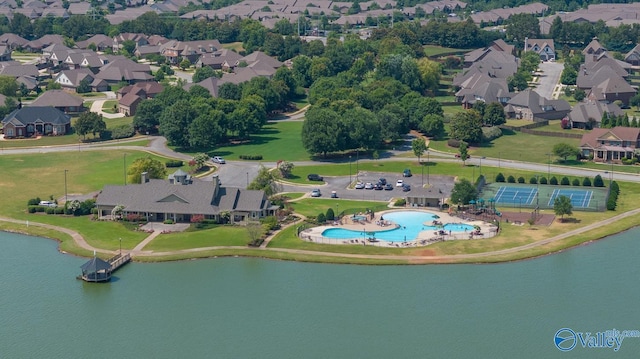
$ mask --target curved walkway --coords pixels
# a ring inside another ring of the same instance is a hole
[[[380,255],[327,252],[282,248],[266,248],[270,240],[280,231],[276,232],[266,239],[260,249],[267,251],[323,257],[333,257],[359,259],[396,260],[406,261],[435,262],[446,260],[476,260],[480,261],[484,258],[494,256],[512,254],[561,240],[571,236],[587,232],[606,224],[610,224],[628,217],[640,214],[640,208],[638,208],[615,216],[606,220],[601,221],[546,239],[516,247],[500,250],[477,253],[450,255],[427,255],[423,256],[407,255]],[[162,252],[153,252],[141,251],[143,243],[147,244],[160,233],[154,232],[133,250],[129,251],[132,255],[140,257],[158,257],[225,249],[241,250],[254,250],[255,248],[240,246],[218,246],[195,248]],[[72,230],[57,226],[34,222],[27,222],[31,225],[59,231],[70,235],[77,245],[86,250],[112,254],[118,252],[93,247],[78,233]],[[0,217],[1,221],[26,225],[25,221],[8,218]],[[283,228],[300,223],[296,221]]]

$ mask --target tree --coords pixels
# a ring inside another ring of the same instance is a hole
[[[534,14],[521,13],[512,15],[507,21],[506,30],[507,39],[508,39],[520,46],[524,46],[525,38],[535,39],[540,37],[540,26],[538,20]]]
[[[184,58],[179,64],[179,66],[184,72],[184,70],[192,65],[190,61],[188,59]]]
[[[606,186],[604,184],[603,178],[599,174],[594,177],[593,186],[596,187],[602,187]]]
[[[190,103],[186,100],[179,100],[170,107],[166,107],[159,119],[159,133],[166,137],[169,143],[174,146],[189,147],[189,134],[187,130],[197,114],[191,107]],[[157,96],[153,101],[159,100]]]
[[[140,133],[156,133],[158,129],[157,128],[159,124],[159,118],[163,110],[162,104],[157,99],[148,99],[140,103],[137,108],[133,120],[134,129]]]
[[[478,112],[474,110],[468,110],[457,113],[450,122],[450,136],[455,139],[470,143],[479,143],[482,138],[482,121]]]
[[[632,106],[636,106],[637,110],[640,111],[640,94],[636,94],[629,100],[629,104]]]
[[[127,171],[128,179],[128,183],[141,183],[141,175],[143,172],[147,172],[148,178],[151,179],[164,179],[167,175],[166,171],[166,167],[159,161],[147,156],[148,157],[140,158],[136,159],[129,167]]]
[[[285,178],[289,178],[294,167],[294,163],[287,161],[283,161],[279,163],[278,168],[282,177]]]
[[[263,190],[268,197],[278,192],[278,187],[274,173],[270,171],[264,166],[260,165],[260,168],[256,177],[250,184],[247,189],[254,190]]]
[[[442,65],[436,61],[430,60],[426,57],[425,57],[418,60],[417,63],[423,86],[424,89],[429,91],[431,94],[436,95],[439,87],[440,79],[442,72]]]
[[[421,156],[428,148],[424,139],[425,138],[417,138],[412,141],[412,147],[413,153],[418,157],[418,161],[420,164],[420,160]]]
[[[503,106],[499,103],[493,102],[486,107],[483,119],[484,124],[490,126],[497,126],[506,123],[506,118]]]
[[[575,100],[579,102],[583,100],[586,96],[586,94],[584,90],[580,89],[576,89],[574,92],[573,96]]]
[[[566,143],[556,143],[558,144],[554,145],[553,150],[552,149],[553,154],[559,157],[563,158],[563,162],[567,160],[567,157],[574,156],[578,156],[580,152],[580,151],[577,147],[570,145]]]
[[[229,82],[228,82],[221,85],[218,90],[218,94],[219,98],[223,99],[232,100],[240,100],[242,95],[239,85]]]
[[[126,40],[122,42],[122,49],[125,53],[127,55],[133,55],[134,52],[136,47],[136,43],[132,40]]]
[[[469,157],[468,150],[468,146],[466,142],[460,142],[459,149],[459,157],[463,162],[463,166],[466,165],[466,161]]]
[[[528,79],[531,75],[522,71],[518,71],[513,75],[508,77],[507,80],[509,91],[513,91],[515,90],[522,91],[528,88]]]
[[[207,154],[203,153],[197,153],[192,159],[192,160],[196,165],[196,170],[198,170],[204,167],[206,163],[209,159],[210,158]]]
[[[439,138],[445,133],[444,124],[444,120],[443,116],[438,115],[434,114],[427,114],[423,119],[420,124],[419,128],[426,136],[434,138]]]
[[[19,88],[19,87],[14,77],[1,75],[3,76],[0,76],[0,94],[10,97],[16,96],[16,92]]]
[[[92,91],[89,81],[86,79],[82,79],[79,84],[75,91],[78,93],[88,93]]]
[[[78,118],[76,122],[75,127],[76,133],[83,136],[85,140],[88,133],[92,133],[94,137],[98,133],[104,131],[106,128],[106,124],[103,119],[102,116],[92,112],[83,112]]]
[[[570,198],[566,196],[561,195],[557,197],[556,197],[554,201],[554,213],[557,215],[561,216],[561,221],[564,221],[564,215],[571,215],[573,207]]]
[[[468,204],[472,200],[476,199],[478,195],[477,188],[468,180],[464,178],[455,183],[451,193],[451,202],[455,204]]]
[[[246,228],[250,241],[248,244],[250,246],[255,247],[259,246],[262,242],[262,238],[265,232],[263,226],[259,222],[251,221],[246,224],[245,228]]]
[[[340,119],[337,113],[331,109],[318,108],[314,106],[306,114],[306,118],[303,124],[302,133],[302,143],[306,150],[311,154],[321,153],[326,157],[327,152],[334,152],[342,149],[341,136],[342,130],[340,124]]]
[[[577,76],[577,71],[572,67],[565,64],[564,70],[563,70],[560,78],[560,82],[565,85],[574,85],[576,84]]]
[[[202,81],[208,78],[216,76],[216,72],[215,71],[212,67],[208,66],[203,66],[201,67],[196,69],[194,74],[192,80],[193,83],[197,83]]]
[[[225,122],[225,115],[222,111],[216,110],[211,110],[207,113],[205,113],[198,116],[189,124],[188,131],[188,142],[190,147],[195,148],[210,148],[215,146],[223,136],[223,130],[219,124]]]

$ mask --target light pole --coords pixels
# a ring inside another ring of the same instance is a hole
[[[352,179],[351,164],[351,155],[349,155],[349,172],[350,180],[350,184],[352,183]]]
[[[126,153],[124,153],[123,156],[123,170],[124,184],[126,187],[127,182],[126,177]]]
[[[553,154],[549,153],[546,153],[546,154],[548,157],[548,173],[547,180],[549,184],[550,178],[550,171],[551,155]]]
[[[501,152],[498,152],[498,167],[501,168]]]
[[[480,156],[479,163],[479,176],[482,176],[482,166],[481,168],[482,163],[482,159],[484,159],[487,157],[483,156],[481,158]]]
[[[358,175],[359,169],[358,165],[359,159],[359,149],[356,149],[356,179],[358,182]]]
[[[122,248],[121,247],[121,243],[122,239],[120,237],[119,239],[119,254],[121,255]]]
[[[422,187],[424,187],[424,165],[421,163],[420,162],[421,168],[421,177]]]
[[[68,170],[66,169],[64,169],[64,182],[65,200],[65,205],[66,207],[67,199],[67,174]]]
[[[427,181],[428,185],[430,184],[429,175],[429,165],[430,161],[429,156],[429,152],[427,149],[427,165],[426,163],[427,167]]]
[[[246,172],[246,177],[247,189],[249,186],[249,172]]]
[[[335,214],[334,218],[339,216],[339,203],[336,203],[336,216]]]

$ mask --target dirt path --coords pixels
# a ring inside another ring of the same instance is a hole
[[[262,250],[314,256],[335,257],[359,259],[377,259],[400,260],[424,263],[454,260],[476,260],[480,261],[484,258],[488,257],[515,253],[544,245],[567,238],[571,236],[587,232],[603,225],[618,221],[628,217],[640,214],[639,208],[618,215],[606,220],[600,221],[547,239],[516,247],[501,250],[479,253],[451,255],[428,255],[422,256],[400,255],[379,255],[326,252],[281,248],[266,248],[272,236],[260,247]],[[240,246],[218,246],[195,248],[162,252],[139,251],[145,245],[159,234],[154,233],[129,252],[136,257],[159,257],[180,254],[187,254],[220,249],[251,250],[256,248]],[[70,235],[79,247],[90,251],[112,254],[117,252],[98,248],[89,245],[79,233],[62,227],[29,221],[27,225],[41,227],[59,231]],[[26,225],[25,221],[12,219],[0,216],[0,221]],[[299,222],[295,222],[289,225],[294,225]]]

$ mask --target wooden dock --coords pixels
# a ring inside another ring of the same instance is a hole
[[[113,272],[131,261],[131,257],[129,253],[123,255],[119,254],[105,261],[95,257],[81,267],[82,271],[82,274],[76,278],[89,282],[105,282],[110,280]]]

